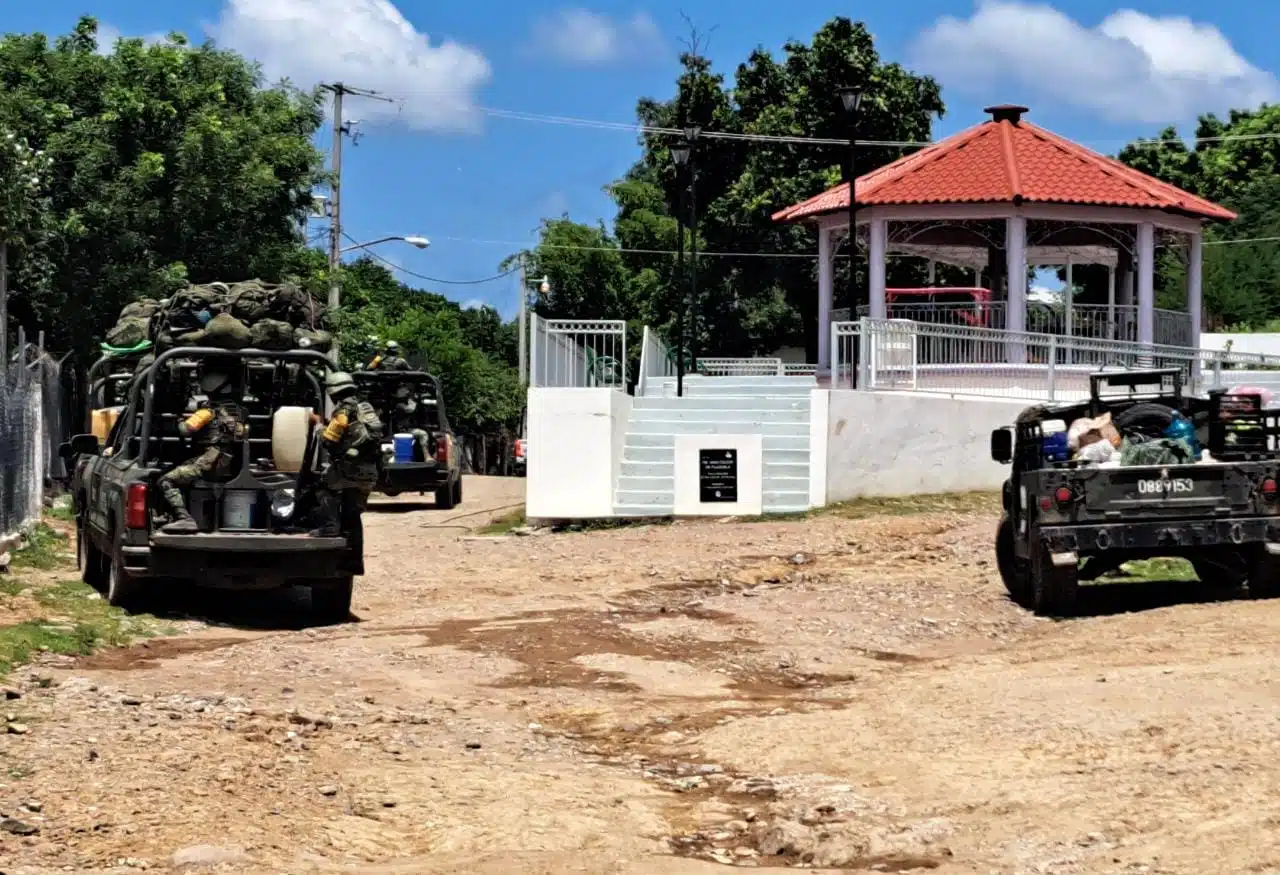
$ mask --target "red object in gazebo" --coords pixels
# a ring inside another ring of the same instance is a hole
[[[1079,145],[1023,119],[1027,107],[1000,104],[986,109],[991,119],[855,179],[858,224],[869,226],[870,316],[886,317],[885,260],[889,252],[889,222],[932,223],[935,240],[947,234],[940,228],[969,221],[1005,221],[1007,329],[1025,330],[1027,264],[1099,263],[1112,268],[1112,300],[1115,270],[1124,273],[1122,296],[1136,300],[1120,305],[1136,311],[1136,341],[1154,343],[1154,264],[1156,228],[1185,235],[1190,239],[1186,318],[1192,346],[1198,346],[1200,318],[1201,229],[1206,222],[1234,220],[1233,212]],[[834,235],[848,232],[849,185],[843,184],[773,214],[775,222],[813,222],[819,227],[819,365],[830,366],[829,324],[832,310]],[[918,240],[894,243],[895,252],[943,261],[962,251],[964,257],[952,262],[979,271],[988,267],[988,248],[972,242],[927,244]],[[1071,226],[1053,242],[1027,246],[1027,220],[1052,222]],[[1130,245],[1097,231],[1104,226],[1134,226]]]

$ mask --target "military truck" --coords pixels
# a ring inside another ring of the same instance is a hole
[[[450,510],[462,501],[462,482],[461,459],[456,440],[449,423],[441,383],[435,376],[421,371],[364,370],[353,373],[362,398],[373,406],[385,426],[384,442],[379,457],[379,477],[377,491],[389,496],[396,496],[404,492],[433,493],[437,507]],[[412,436],[411,457],[399,457],[395,451],[396,434]]]
[[[312,491],[324,461],[324,448],[310,420],[311,412],[325,409],[321,380],[330,363],[321,353],[305,350],[275,351],[180,347],[162,353],[128,385],[127,399],[105,441],[93,434],[79,434],[61,448],[72,474],[72,490],[77,518],[77,558],[84,582],[105,589],[109,603],[128,607],[158,579],[181,581],[188,585],[226,589],[262,589],[298,585],[310,588],[313,610],[325,621],[340,622],[349,615],[354,575],[363,573],[362,544],[359,532],[343,532],[339,537],[314,538],[307,535]],[[178,431],[179,422],[189,415],[206,369],[232,370],[236,417],[247,426],[246,437],[231,448],[232,464],[225,477],[197,481],[186,496],[187,508],[200,526],[196,534],[169,534],[161,531],[159,477],[198,453]]]
[[[994,544],[999,572],[1012,599],[1040,614],[1064,616],[1075,611],[1079,582],[1097,579],[1132,560],[1166,557],[1187,558],[1203,581],[1234,586],[1246,584],[1255,598],[1280,596],[1280,503],[1276,484],[1280,476],[1280,412],[1264,410],[1261,396],[1213,391],[1206,397],[1184,396],[1179,370],[1155,370],[1092,374],[1089,400],[1079,404],[1029,407],[1012,427],[995,429],[991,435],[991,458],[1013,468],[1003,488],[1003,512]],[[1141,442],[1172,411],[1178,411],[1196,426],[1196,440],[1206,453],[1198,462],[1146,465],[1096,464],[1047,453],[1042,424],[1056,419],[1066,422],[1109,413],[1126,441]]]

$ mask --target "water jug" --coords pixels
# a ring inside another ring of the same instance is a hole
[[[1196,462],[1200,459],[1201,451],[1194,423],[1180,412],[1175,411],[1173,420],[1163,434],[1165,438],[1185,441],[1190,447]]]

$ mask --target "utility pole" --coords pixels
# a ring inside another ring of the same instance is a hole
[[[336,313],[341,303],[341,283],[340,279],[342,239],[341,206],[342,138],[351,131],[343,119],[343,97],[349,95],[370,98],[390,103],[395,102],[373,91],[353,88],[338,82],[320,86],[333,93],[333,141],[331,159],[331,185],[329,251],[329,286],[328,307],[329,313]],[[335,335],[331,350],[331,358],[336,368],[339,361],[339,345]]]
[[[527,357],[527,304],[528,290],[525,254],[521,252],[519,258],[519,297],[518,320],[518,370],[520,384],[522,388],[527,385],[528,368]]]
[[[7,241],[0,239],[0,377],[7,373],[8,361],[7,323],[8,319],[7,311],[8,297],[8,252]]]

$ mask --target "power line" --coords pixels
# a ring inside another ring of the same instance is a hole
[[[468,286],[485,284],[509,276],[518,271],[518,267],[486,278],[474,280],[449,280],[432,277],[410,270],[387,259],[372,249],[362,244],[344,230],[343,235],[372,258],[395,271],[429,282],[446,285]]]
[[[528,241],[523,242],[434,235],[432,239],[471,244],[538,249],[614,252],[623,254],[676,255],[678,250],[600,246],[590,246],[574,244],[551,244]],[[699,250],[698,256],[746,258],[788,258],[817,259],[817,253],[752,252],[740,251],[711,251]],[[1207,240],[1202,243],[1205,247],[1246,244],[1269,243],[1280,243],[1280,236],[1245,238],[1226,240]],[[898,257],[919,257],[914,255],[901,253],[889,253]],[[848,253],[836,253],[835,258],[848,258]]]
[[[684,133],[683,129],[555,115],[481,107],[481,111],[492,118],[592,129],[659,135],[680,136]],[[1218,144],[1226,142],[1280,140],[1280,133],[1259,133],[1255,134],[1232,134],[1209,137],[1180,137],[1171,140],[1158,137],[1123,140],[1096,141],[1080,144],[1097,146],[1118,144],[1143,148],[1153,148],[1174,145],[1186,147],[1201,144]],[[848,139],[777,135],[700,130],[699,137],[716,140],[756,142],[784,145],[848,146]],[[858,139],[855,145],[894,148],[921,148],[938,144],[941,140],[921,141],[866,140]]]

